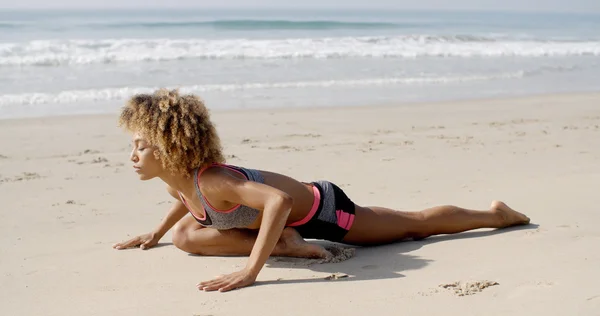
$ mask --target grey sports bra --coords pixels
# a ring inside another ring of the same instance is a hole
[[[202,203],[205,213],[204,218],[199,218],[192,212],[192,208],[189,206],[180,192],[178,192],[181,200],[195,219],[203,226],[218,229],[244,228],[253,223],[256,219],[260,212],[259,210],[240,204],[228,210],[219,210],[213,207],[203,195],[200,190],[198,178],[202,172],[210,167],[219,166],[227,168],[243,175],[250,181],[264,183],[264,178],[258,170],[224,164],[216,163],[199,170],[194,170],[194,183],[197,195]]]

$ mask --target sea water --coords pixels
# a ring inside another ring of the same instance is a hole
[[[210,109],[222,109],[369,105],[459,99],[516,96],[532,94],[595,91],[600,90],[600,14],[485,12],[294,10],[146,10],[125,11],[105,10],[71,11],[0,11],[0,118],[89,113],[111,113],[117,111],[131,95],[164,87],[200,95]]]

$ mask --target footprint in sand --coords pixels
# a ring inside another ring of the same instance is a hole
[[[308,265],[316,264],[331,263],[337,263],[345,261],[351,258],[355,255],[355,248],[348,248],[336,245],[329,245],[324,247],[328,251],[333,255],[329,257],[324,259],[310,259],[305,263]]]
[[[525,124],[536,123],[541,122],[541,120],[535,119],[516,119],[509,121],[513,124]]]
[[[568,229],[575,228],[579,228],[579,226],[577,225],[570,225],[565,224],[556,226],[558,228]]]
[[[459,281],[452,283],[444,284],[440,284],[439,287],[450,290],[457,296],[464,296],[473,295],[483,291],[485,289],[492,286],[499,285],[499,283],[494,281],[482,280],[484,281],[479,281],[465,282]]]
[[[515,119],[515,120],[499,122],[500,121],[494,121],[487,124],[491,127],[501,127],[507,125],[518,125],[534,123],[542,122],[542,121],[534,119]]]
[[[376,136],[382,135],[386,135],[395,133],[395,131],[394,130],[384,129],[379,129],[374,132],[371,133],[371,135]]]
[[[6,178],[0,179],[0,183],[3,182],[11,182],[26,181],[44,178],[38,174],[34,172],[24,172],[20,175],[15,176],[12,178]]]
[[[446,129],[446,127],[442,125],[439,125],[435,126],[411,126],[411,130],[415,132],[423,132],[427,131],[434,130]],[[473,124],[476,125],[476,124],[477,123]]]
[[[86,204],[75,202],[77,201],[72,200],[68,200],[64,203],[66,204],[75,205],[84,205]]]
[[[327,280],[336,280],[348,277],[348,275],[344,273],[340,273],[338,272],[339,273],[334,273],[325,277],[324,279]]]
[[[585,119],[592,120],[600,120],[600,116],[584,116]]]
[[[535,228],[537,229],[530,231],[528,231],[524,234],[529,235],[535,235],[541,233],[543,230],[542,229],[538,227],[539,228]]]
[[[556,284],[550,281],[536,281],[532,280],[521,284],[515,287],[508,293],[508,297],[511,298],[525,297],[533,293],[550,289]]]
[[[449,140],[460,140],[460,136],[449,136],[444,134],[440,134],[438,135],[429,135],[426,137],[432,139]]]
[[[106,168],[113,167],[123,167],[124,165],[124,163],[119,163],[113,164],[107,163],[102,167]],[[119,169],[117,168],[116,168],[117,170]]]
[[[292,151],[303,151],[301,148],[289,146],[287,145],[283,145],[281,146],[271,146],[267,148],[270,150],[285,150],[289,152]]]
[[[99,163],[104,163],[108,162],[108,159],[107,159],[103,157],[99,157],[95,158],[90,162],[94,164]]]
[[[319,134],[308,133],[306,134],[289,134],[285,136],[288,137],[304,137],[317,138],[322,136]]]
[[[289,263],[294,266],[300,266],[307,267],[316,264],[333,263],[337,263],[345,261],[351,258],[355,255],[355,248],[348,248],[336,245],[328,245],[323,247],[333,255],[327,258],[321,259],[295,258],[297,257],[274,257],[272,261],[279,262]]]
[[[100,157],[102,156],[98,157],[97,157],[90,161],[82,161],[76,162],[76,163],[80,165],[87,164],[89,163],[90,164],[107,163],[108,161],[109,160],[104,157]],[[76,161],[74,160],[69,160],[69,162],[74,162]]]
[[[374,148],[370,146],[366,147],[368,148],[362,149],[358,149],[358,151],[360,151],[364,153],[375,151],[378,151],[379,149]]]
[[[80,205],[82,206],[86,204],[82,203],[79,203],[74,200],[68,200],[63,204],[74,205]],[[57,202],[58,203],[53,203],[52,205],[53,207],[58,206],[59,206],[62,204]]]
[[[597,296],[592,296],[592,297],[585,299],[588,301],[594,300],[596,299],[600,299],[600,295],[595,295]]]
[[[100,151],[88,149],[85,150],[78,155],[92,154],[96,154],[100,153]]]

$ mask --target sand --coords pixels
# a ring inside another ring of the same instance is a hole
[[[116,251],[111,244],[154,229],[172,202],[160,181],[139,182],[128,160],[130,138],[116,126],[116,114],[0,121],[0,267],[0,315],[285,315],[600,315],[600,242],[598,192],[600,185],[600,93],[533,96],[515,99],[478,100],[344,108],[213,111],[230,163],[281,172],[305,181],[328,179],[340,185],[358,204],[386,206],[404,210],[416,210],[439,204],[451,204],[486,210],[493,199],[500,199],[532,218],[531,226],[502,230],[484,229],[452,236],[443,236],[370,248],[352,248],[344,259],[324,262],[270,258],[254,286],[226,293],[197,291],[196,283],[243,267],[247,257],[206,257],[189,255],[172,246],[169,232],[155,249]],[[456,288],[465,288],[470,295],[456,295]]]

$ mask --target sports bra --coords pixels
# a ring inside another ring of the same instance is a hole
[[[259,170],[219,163],[214,163],[201,169],[194,170],[194,182],[196,193],[200,200],[204,209],[205,216],[202,218],[197,217],[185,200],[181,192],[178,192],[181,200],[195,219],[203,226],[222,230],[236,228],[245,228],[254,222],[261,211],[256,209],[240,204],[233,207],[227,210],[219,210],[213,207],[202,194],[199,188],[199,176],[208,168],[216,166],[224,167],[228,169],[242,174],[247,180],[264,183],[264,179]]]

